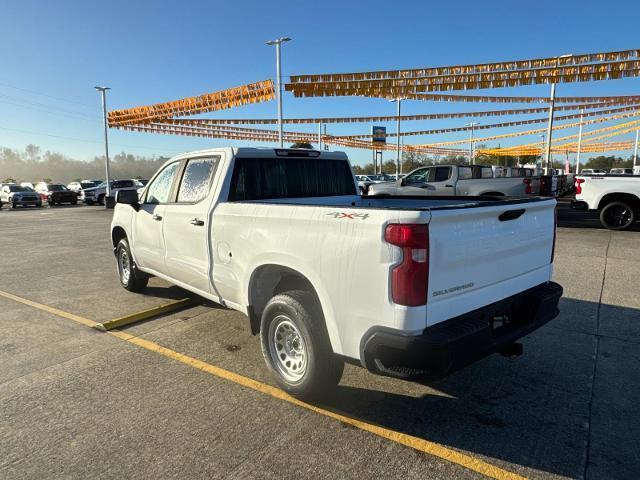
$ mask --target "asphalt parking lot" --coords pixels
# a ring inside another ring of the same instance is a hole
[[[0,479],[67,478],[461,478],[637,478],[640,467],[640,291],[640,231],[614,232],[602,229],[591,214],[569,211],[565,202],[560,209],[555,279],[565,287],[559,318],[524,339],[524,355],[513,360],[494,355],[441,381],[423,385],[374,376],[359,367],[349,366],[330,404],[306,407],[275,394],[256,337],[251,336],[244,315],[207,303],[123,328],[118,336],[100,332],[82,323],[102,322],[187,296],[184,291],[153,278],[145,296],[127,292],[119,286],[108,233],[111,212],[99,207],[65,207],[0,212],[1,252],[0,275]]]

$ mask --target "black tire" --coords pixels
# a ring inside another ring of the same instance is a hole
[[[85,200],[85,203],[89,206],[91,206],[95,203],[91,200]]]
[[[343,359],[334,354],[329,340],[320,306],[314,294],[301,290],[292,290],[274,296],[267,304],[261,317],[261,342],[264,359],[279,386],[290,395],[303,400],[315,400],[327,395],[338,383],[342,375],[344,367]],[[293,365],[285,365],[291,358],[291,349],[295,354],[302,352],[299,357],[293,358]],[[287,371],[295,377],[288,376]],[[296,364],[300,365],[296,372]]]
[[[625,202],[617,201],[608,204],[600,211],[600,219],[601,223],[605,228],[613,230],[624,230],[632,226],[636,217],[636,213],[631,205]]]
[[[78,201],[76,200],[78,199],[74,200],[70,203],[73,205],[77,205]]]
[[[116,250],[116,257],[119,279],[122,286],[127,290],[133,292],[141,292],[146,288],[149,278],[147,274],[138,269],[131,255],[130,249],[126,238],[119,240]],[[128,269],[128,273],[124,272]]]
[[[55,201],[51,200],[49,200],[48,203],[49,206],[51,207],[55,205],[56,204]]]
[[[99,195],[98,198],[98,204],[104,206],[105,204],[105,195]]]

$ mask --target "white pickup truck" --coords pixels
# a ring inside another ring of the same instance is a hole
[[[632,175],[598,174],[588,175],[580,174],[574,178],[576,194],[575,199],[572,203],[572,208],[581,209],[596,210],[600,212],[600,220],[603,227],[614,230],[622,230],[630,228],[640,217],[640,175]]]
[[[453,166],[434,166],[420,167],[414,170],[398,181],[371,185],[368,191],[368,195],[436,196],[523,196],[533,193],[533,177],[495,177],[491,166]]]
[[[247,315],[252,333],[260,333],[264,357],[278,384],[292,395],[306,399],[324,394],[341,379],[345,359],[354,359],[373,372],[407,379],[440,377],[492,353],[519,354],[522,346],[515,341],[557,316],[562,288],[551,281],[555,236],[555,200],[536,198],[517,199],[394,197],[371,199],[357,195],[357,185],[345,153],[291,149],[223,148],[184,154],[169,160],[150,181],[140,198],[135,191],[118,191],[111,232],[121,286],[131,291],[143,291],[151,274]]]

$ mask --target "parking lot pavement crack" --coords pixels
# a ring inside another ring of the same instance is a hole
[[[590,461],[590,455],[591,445],[593,405],[597,372],[600,341],[600,320],[602,304],[602,300],[605,286],[607,272],[608,256],[613,234],[610,231],[605,253],[605,262],[604,266],[596,316],[596,329],[594,355],[593,370],[591,378],[591,390],[588,405],[587,436],[585,461],[583,475],[584,480],[588,478],[588,472]]]

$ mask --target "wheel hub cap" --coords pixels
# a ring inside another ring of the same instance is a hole
[[[278,371],[287,381],[294,382],[299,381],[305,374],[307,362],[307,355],[305,342],[300,332],[293,322],[286,316],[280,315],[271,323],[269,335],[269,352],[274,366]]]
[[[130,263],[128,255],[125,250],[121,250],[120,255],[119,262],[120,272],[121,278],[123,283],[128,283],[130,275]]]

